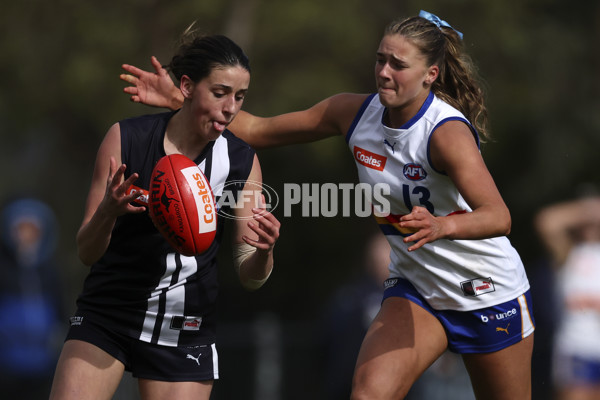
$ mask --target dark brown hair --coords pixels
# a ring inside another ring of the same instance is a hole
[[[226,36],[220,35],[199,36],[188,29],[182,39],[182,43],[170,63],[165,67],[171,71],[177,80],[180,80],[183,75],[187,75],[192,81],[197,82],[210,75],[214,68],[229,66],[240,66],[250,72],[250,67],[248,58],[239,46]]]

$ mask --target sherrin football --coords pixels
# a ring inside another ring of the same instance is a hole
[[[217,218],[215,202],[209,182],[194,161],[181,154],[173,154],[162,157],[154,167],[151,178],[148,204],[150,216],[155,226],[176,251],[186,256],[191,256],[199,254],[207,250],[215,238],[217,226]]]

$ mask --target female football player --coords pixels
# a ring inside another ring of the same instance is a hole
[[[352,399],[403,399],[417,378],[447,349],[462,355],[477,399],[528,399],[531,395],[531,361],[534,327],[528,281],[521,259],[506,237],[511,227],[510,214],[480,154],[480,138],[487,135],[485,103],[472,62],[464,51],[461,33],[433,14],[423,12],[418,16],[391,23],[385,31],[375,57],[376,94],[339,94],[326,99],[308,109],[267,118],[240,113],[231,126],[232,131],[255,147],[268,147],[314,141],[333,136],[342,136],[353,153],[361,183],[389,185],[388,208],[374,217],[391,244],[390,278],[386,281],[381,310],[371,325],[362,344],[355,369]],[[157,106],[179,107],[181,96],[155,58],[152,58],[156,73],[149,73],[126,64],[122,78],[133,85],[124,90],[135,101]]]
[[[168,66],[180,82],[181,108],[175,111],[122,120],[111,127],[99,148],[82,224],[77,236],[79,256],[91,269],[85,281],[56,370],[50,399],[111,399],[126,369],[138,378],[142,399],[209,399],[214,380],[218,378],[218,360],[215,335],[217,284],[216,258],[225,218],[218,219],[216,239],[204,253],[189,257],[177,253],[153,226],[146,207],[132,204],[142,190],[149,190],[152,170],[159,159],[170,154],[183,154],[199,165],[210,182],[216,201],[230,189],[229,198],[238,198],[240,190],[251,191],[261,186],[262,178],[260,166],[254,150],[246,143],[232,135],[227,128],[242,106],[250,81],[250,69],[247,57],[235,43],[223,36],[193,37],[183,44]],[[234,260],[242,284],[251,290],[260,287],[270,274],[273,264],[273,247],[279,235],[279,222],[260,205],[229,201],[228,215],[235,215]],[[138,192],[128,190],[134,183]],[[243,182],[238,187],[227,182]]]

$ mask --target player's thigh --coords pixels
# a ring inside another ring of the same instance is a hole
[[[74,399],[79,400],[94,400],[111,399],[121,380],[124,369],[124,365],[106,352],[91,344],[80,340],[68,340],[64,344],[56,369],[50,397],[51,400],[57,399],[64,400]]]
[[[440,322],[430,313],[418,305],[404,298],[398,297],[390,297],[383,302],[380,312],[372,323],[365,337],[359,353],[353,381],[352,399],[394,399],[403,398],[416,380],[447,348],[447,340],[445,331]]]
[[[139,383],[140,395],[143,400],[158,400],[169,399],[186,400],[190,399],[197,400],[209,400],[213,385],[213,381],[189,382],[172,382],[149,380],[140,378]]]
[[[519,400],[531,398],[531,362],[533,347],[533,333],[519,342],[501,350],[489,353],[469,354],[463,354],[463,359],[470,376],[475,395],[478,399],[503,400]]]
[[[596,400],[600,399],[600,387],[597,385],[592,387],[584,386],[574,386],[567,388],[561,388],[556,390],[555,400]]]

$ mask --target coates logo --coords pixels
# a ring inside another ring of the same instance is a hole
[[[181,171],[189,187],[192,192],[194,201],[196,205],[197,216],[200,223],[198,233],[205,233],[214,231],[217,226],[216,215],[217,211],[215,206],[213,194],[211,191],[210,184],[204,175],[204,174],[199,171],[198,167],[194,166],[192,167],[184,168]]]
[[[357,162],[365,166],[379,171],[383,171],[387,160],[387,157],[382,156],[371,152],[361,148],[357,146],[354,146],[354,156]]]
[[[409,163],[404,165],[403,171],[403,175],[408,179],[412,181],[419,181],[424,179],[428,176],[425,170],[420,164]]]
[[[125,195],[129,195],[133,193],[137,193],[139,195],[134,200],[135,203],[146,206],[148,205],[149,197],[149,191],[138,187],[133,185],[131,185],[127,191]]]

